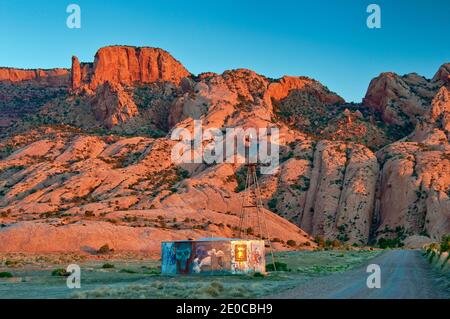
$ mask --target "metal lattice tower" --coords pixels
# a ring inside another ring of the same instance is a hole
[[[252,164],[248,163],[244,165],[247,169],[245,185],[245,189],[243,193],[240,216],[239,231],[239,237],[243,239],[247,239],[251,236],[257,237],[265,241],[266,244],[270,249],[271,256],[274,269],[276,271],[274,252],[266,221],[262,213],[263,207],[261,196],[261,192],[259,184],[257,171],[259,167],[264,166],[264,164]]]

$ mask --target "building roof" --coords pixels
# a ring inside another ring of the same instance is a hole
[[[163,243],[174,242],[174,243],[181,242],[211,242],[230,241],[251,241],[260,240],[258,239],[249,239],[231,238],[224,238],[213,237],[209,238],[202,238],[194,240],[183,240],[167,241],[163,241]]]

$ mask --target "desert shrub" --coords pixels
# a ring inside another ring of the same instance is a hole
[[[275,271],[275,269],[276,267],[276,271],[288,271],[288,268],[286,263],[275,261],[275,263],[271,263],[267,265],[266,266],[266,270],[269,271]],[[275,264],[275,268],[274,265]]]
[[[141,268],[145,270],[145,274],[156,275],[157,275],[161,274],[161,270],[160,267],[152,267],[142,266]]]
[[[162,220],[160,221],[159,222],[159,226],[162,228],[166,228],[167,226],[166,222]]]
[[[235,192],[238,193],[244,190],[246,186],[246,172],[247,174],[245,167],[244,167],[240,169],[235,173],[235,179],[237,183],[237,185],[235,189]]]
[[[104,263],[106,264],[103,264],[102,268],[105,269],[111,269],[116,267],[114,265],[109,263]]]
[[[434,250],[438,250],[440,249],[440,245],[437,243],[432,243],[428,245],[426,251],[426,255],[428,255]]]
[[[120,272],[121,273],[136,274],[137,272],[133,270],[129,269],[121,269]]]
[[[403,246],[401,242],[398,238],[393,239],[385,238],[381,238],[378,240],[378,244],[379,248],[385,249],[390,248],[396,248],[401,247]]]
[[[314,238],[314,242],[318,244],[320,247],[324,247],[325,245],[325,239],[321,236],[317,236]]]
[[[221,283],[217,282],[212,282],[211,284],[211,288],[212,287],[219,291],[223,291],[224,290],[224,286]]]
[[[5,218],[11,215],[11,209],[8,209],[8,210],[1,212],[0,216]]]
[[[5,266],[11,268],[18,268],[22,266],[23,266],[22,263],[16,260],[12,260],[8,259],[5,262]]]
[[[12,273],[8,272],[0,272],[0,278],[11,278],[13,277]]]
[[[308,191],[310,187],[310,180],[309,178],[305,176],[301,176],[299,179],[298,183],[292,185],[291,187],[294,189],[305,192],[306,191]]]
[[[288,246],[293,247],[297,246],[297,245],[296,241],[291,239],[292,240],[288,240],[287,243]]]
[[[403,242],[407,236],[407,232],[403,226],[399,226],[394,229],[396,230],[391,229],[388,227],[385,228],[383,232],[385,233],[389,233],[391,234],[390,238],[380,238],[378,241],[378,246],[383,249],[388,248],[397,248],[405,246]]]
[[[215,282],[214,282],[209,285],[204,287],[203,287],[199,290],[201,293],[205,293],[212,297],[218,297],[220,294],[224,289],[223,285],[219,283]]]
[[[395,247],[394,240],[391,239],[381,238],[378,240],[378,244],[379,248],[385,249],[388,248]]]
[[[293,151],[289,151],[289,152],[281,157],[280,162],[281,163],[283,163],[290,159],[294,157],[294,153]]]
[[[185,179],[190,177],[190,175],[189,171],[186,170],[182,168],[177,168],[177,174],[180,179]]]
[[[109,246],[110,245],[106,244],[104,245],[97,250],[97,253],[100,254],[107,254],[113,251]]]
[[[350,240],[349,236],[346,234],[339,234],[338,236],[338,240],[342,242],[346,242]]]
[[[434,260],[433,259],[436,255],[435,251],[433,250],[431,250],[431,252],[429,256],[428,255],[428,260],[430,263]]]
[[[338,248],[342,246],[342,243],[337,239],[335,239],[331,241],[328,246],[331,246],[333,248]]]
[[[94,212],[90,211],[85,211],[85,217],[95,217],[95,216]]]
[[[66,277],[70,276],[71,273],[66,271],[67,270],[60,268],[62,269],[56,269],[52,271],[51,275],[53,276]]]
[[[440,251],[443,252],[450,252],[450,234],[446,234],[448,235],[443,236],[440,245]]]
[[[276,212],[277,212],[277,208],[278,200],[275,198],[271,199],[268,203],[268,206],[271,211]]]

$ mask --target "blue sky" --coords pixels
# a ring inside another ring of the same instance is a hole
[[[0,65],[25,68],[70,67],[71,55],[76,55],[83,61],[91,61],[98,48],[106,45],[121,44],[162,47],[171,53],[195,74],[207,71],[222,72],[227,69],[249,68],[267,76],[276,78],[285,75],[302,75],[312,77],[320,81],[349,101],[360,101],[364,95],[371,79],[383,71],[393,71],[401,74],[416,72],[427,77],[432,77],[440,65],[450,61],[450,0],[426,0],[319,0],[315,1],[287,0],[280,1],[250,0],[203,1],[117,0],[0,0]],[[66,7],[73,2],[81,6],[82,13],[82,29],[76,30],[66,28]],[[382,28],[375,30],[366,27],[366,7],[372,3],[380,4],[382,11]]]

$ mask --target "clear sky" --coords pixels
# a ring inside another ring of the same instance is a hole
[[[291,0],[274,1],[256,0],[169,0],[0,0],[0,66],[32,68],[70,67],[71,55],[76,55],[83,61],[93,61],[93,57],[98,48],[105,45],[120,44],[160,47],[168,51],[184,64],[192,73],[196,74],[207,71],[222,72],[227,69],[248,68],[275,79],[284,75],[303,75],[312,77],[320,81],[349,101],[360,101],[364,95],[371,79],[383,71],[393,71],[401,74],[416,72],[427,77],[432,77],[440,65],[450,61],[450,0],[317,0],[313,1]],[[366,7],[372,3],[380,4],[382,11],[382,29],[368,29],[366,25]],[[66,28],[66,7],[72,3],[80,5],[82,12],[82,28],[78,30]]]

